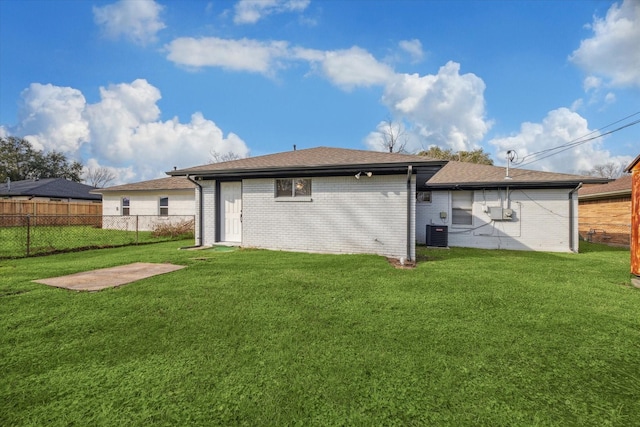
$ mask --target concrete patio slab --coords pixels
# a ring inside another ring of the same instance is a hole
[[[91,291],[98,291],[107,288],[115,287],[153,276],[167,273],[184,268],[185,266],[176,265],[165,263],[161,264],[153,263],[132,263],[132,264],[77,273],[65,276],[35,280],[33,282],[72,290]]]

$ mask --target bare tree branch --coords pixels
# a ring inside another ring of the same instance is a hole
[[[102,188],[104,187],[116,178],[116,174],[108,168],[104,167],[100,167],[96,168],[87,168],[84,177],[84,181],[88,184],[92,186]]]

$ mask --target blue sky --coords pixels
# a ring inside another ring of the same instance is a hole
[[[1,0],[0,5],[0,136],[14,135],[28,138],[37,148],[60,151],[92,168],[108,167],[117,174],[116,184],[160,177],[164,171],[209,163],[214,152],[251,156],[318,146],[381,150],[379,127],[389,120],[402,128],[410,153],[435,145],[456,150],[485,149],[499,166],[504,164],[507,150],[515,150],[520,167],[577,174],[609,161],[625,165],[640,153],[640,123],[580,144],[571,144],[640,120],[640,0],[608,1],[477,1],[295,0],[183,1],[121,0],[117,1]]]

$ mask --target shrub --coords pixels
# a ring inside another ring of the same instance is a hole
[[[152,237],[174,237],[193,238],[194,234],[194,220],[186,220],[181,222],[173,223],[156,223],[152,231]]]

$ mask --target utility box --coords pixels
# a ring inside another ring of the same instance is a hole
[[[427,246],[440,247],[448,247],[448,226],[432,225],[426,225],[426,242]]]
[[[505,209],[501,207],[489,207],[488,214],[492,220],[496,221],[511,220],[513,215],[513,209]]]

